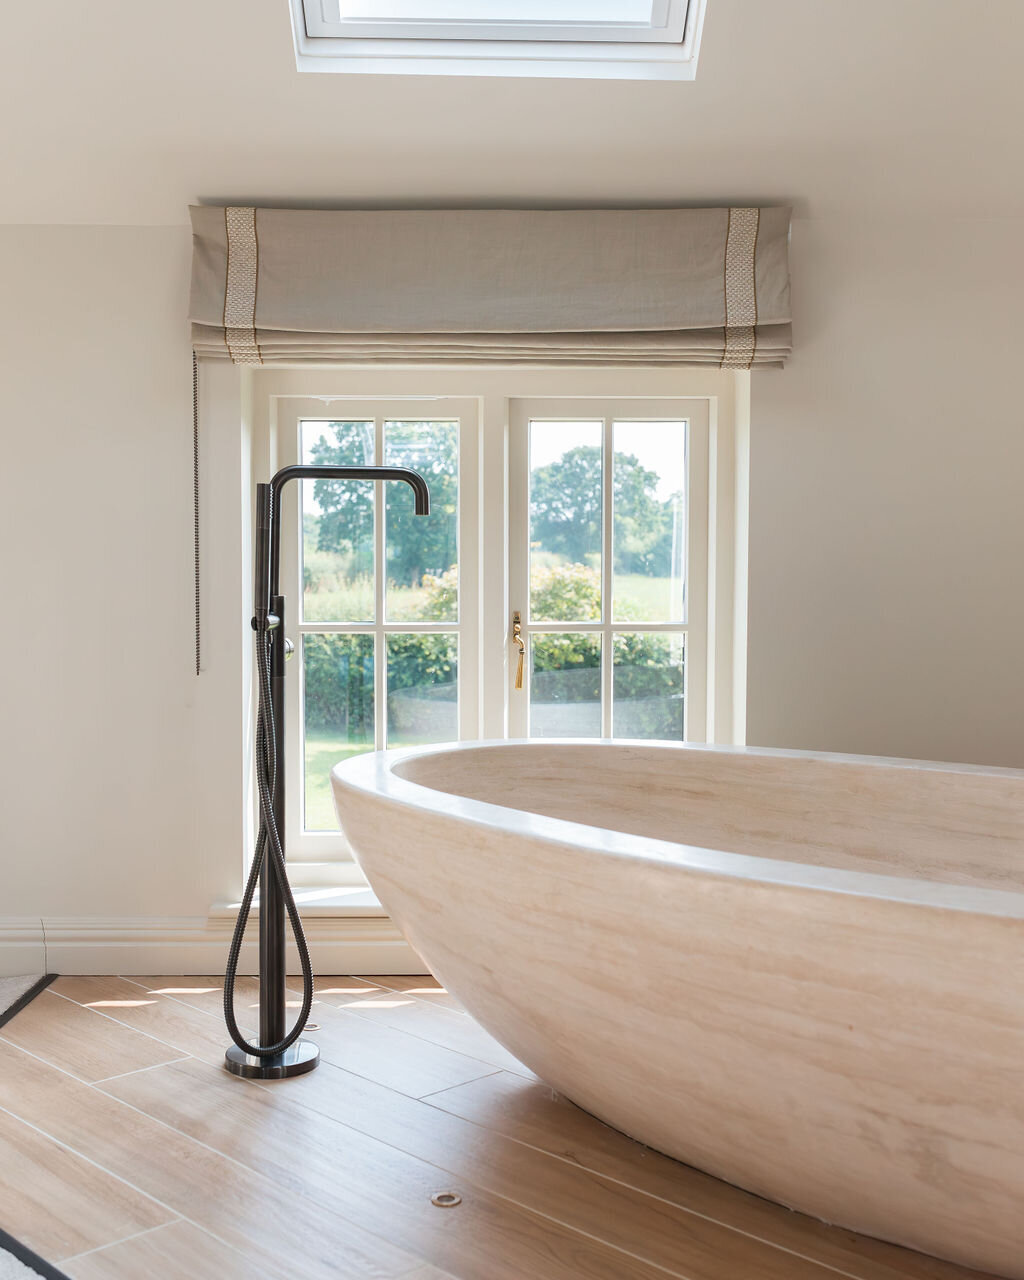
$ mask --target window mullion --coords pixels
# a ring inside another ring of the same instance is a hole
[[[387,738],[387,658],[384,622],[386,576],[386,521],[384,481],[375,481],[374,486],[374,593],[375,600],[374,625],[375,680],[374,685],[375,719],[375,745],[377,750],[385,750]],[[374,451],[375,465],[384,466],[384,422],[382,416],[374,419]]]
[[[612,737],[612,711],[613,673],[611,627],[613,612],[612,587],[612,556],[614,505],[613,478],[613,421],[607,416],[603,421],[602,440],[602,499],[603,509],[602,532],[602,580],[601,591],[602,613],[601,674],[601,711],[602,737]]]

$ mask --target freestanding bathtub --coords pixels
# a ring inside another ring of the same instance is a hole
[[[379,897],[425,962],[492,1034],[554,1088],[612,1126],[690,1165],[821,1219],[1019,1280],[1024,1279],[1024,772],[796,752],[618,743],[533,741],[423,748],[364,756],[337,766],[332,781],[341,824]]]

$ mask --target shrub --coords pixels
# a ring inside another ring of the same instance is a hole
[[[425,600],[419,612],[420,621],[447,621],[456,619],[458,615],[458,568],[454,565],[439,575],[425,574],[422,579],[422,588],[425,593]]]
[[[373,636],[308,633],[303,638],[302,654],[304,664],[306,725],[314,729],[328,729],[347,736],[351,743],[372,744],[374,703],[373,676]]]
[[[373,636],[310,633],[304,639],[306,721],[309,727],[347,733],[353,743],[373,741]],[[662,634],[625,632],[615,635],[613,652],[615,701],[621,713],[616,730],[628,736],[679,737],[682,703],[679,669],[672,661],[672,638]],[[599,696],[600,638],[587,632],[535,634],[532,647],[534,694],[544,701],[590,702]],[[389,690],[394,691],[419,687],[435,690],[432,696],[446,701],[454,697],[458,643],[453,635],[400,633],[388,636]],[[600,576],[594,568],[581,564],[537,566],[530,581],[534,612],[539,619],[554,621],[590,620],[600,617]],[[454,618],[457,601],[457,569],[453,567],[438,575],[424,576],[425,600],[419,615],[424,621]]]
[[[531,573],[531,616],[536,620],[550,621],[599,620],[601,615],[601,591],[600,576],[597,570],[581,563],[547,566],[534,566]]]

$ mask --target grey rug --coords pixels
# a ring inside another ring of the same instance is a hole
[[[41,975],[35,975],[0,978],[0,1015],[4,1012],[17,1000],[39,981]]]
[[[14,1016],[58,975],[34,975],[0,978],[0,1027]]]
[[[46,1280],[68,1280],[67,1275],[48,1263],[4,1231],[0,1229],[0,1280]]]
[[[41,1258],[0,1227],[0,1280],[59,1280],[67,1280],[66,1275]],[[53,980],[56,975],[30,976],[0,978],[0,1029]],[[17,1227],[15,1222],[6,1225]]]

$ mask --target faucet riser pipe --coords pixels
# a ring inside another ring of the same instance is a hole
[[[260,873],[260,1043],[270,1045],[284,1039],[286,1031],[286,912],[283,888],[280,884],[277,868],[271,858],[266,858]],[[285,709],[285,598],[279,595],[270,598],[270,610],[280,621],[271,633],[271,697],[277,765],[273,802],[277,830],[283,834],[285,830],[286,804],[284,787]]]

